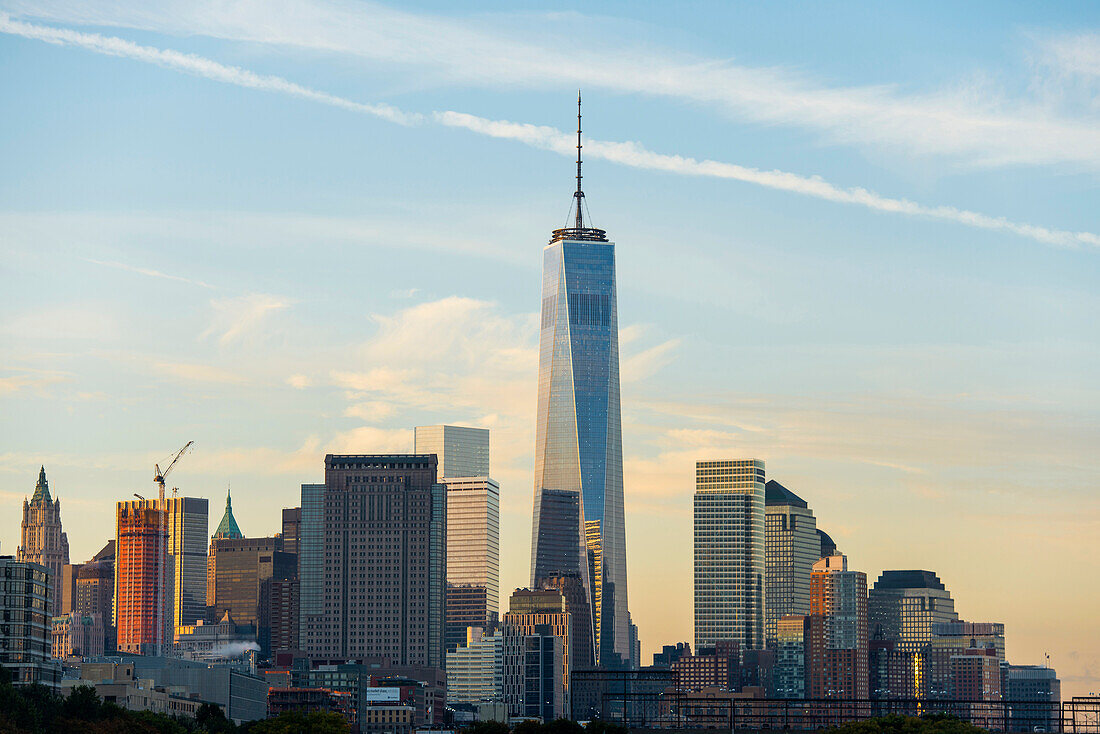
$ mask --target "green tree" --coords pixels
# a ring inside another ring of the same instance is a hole
[[[543,734],[585,734],[584,728],[578,723],[570,719],[563,718],[559,718],[546,724],[543,728]]]
[[[61,712],[64,717],[84,721],[96,721],[101,719],[103,703],[93,686],[81,685],[73,688],[68,697],[61,706]]]
[[[497,721],[477,721],[463,728],[463,734],[509,734],[510,730],[507,724]]]
[[[585,734],[629,734],[629,729],[621,724],[611,723],[599,720],[591,720],[585,726]]]
[[[203,703],[196,713],[195,722],[197,731],[207,734],[232,734],[237,731],[236,725],[226,717],[221,707],[211,703]]]
[[[308,712],[289,711],[283,713],[276,717],[251,723],[245,731],[250,734],[349,734],[350,726],[343,717],[335,713],[318,711]]]

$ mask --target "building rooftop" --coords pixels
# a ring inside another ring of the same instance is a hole
[[[230,492],[227,489],[227,499],[225,512],[213,536],[215,538],[221,539],[228,538],[240,539],[244,537],[232,513],[231,500]]]
[[[873,586],[873,590],[906,589],[929,589],[946,590],[943,584],[934,572],[925,570],[888,570],[883,572]]]
[[[797,496],[797,495],[776,481],[770,479],[765,486],[765,505],[784,505],[804,508],[808,508],[806,501]]]

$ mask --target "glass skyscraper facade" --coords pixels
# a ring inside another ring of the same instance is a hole
[[[768,641],[776,641],[778,620],[786,615],[807,615],[810,607],[810,578],[813,565],[819,558],[820,541],[817,531],[815,517],[805,501],[774,480],[765,484],[765,636]]]
[[[416,426],[414,433],[414,454],[436,454],[438,463],[438,478],[443,479],[462,477],[483,477],[490,476],[489,429],[472,427],[444,425]]]
[[[696,490],[694,498],[694,617],[696,649],[729,640],[738,642],[742,650],[764,648],[765,504],[765,465],[761,459],[724,461],[701,461],[696,463]]]
[[[576,573],[582,578],[592,611],[596,660],[602,667],[618,667],[629,662],[631,655],[628,625],[626,564],[615,264],[615,248],[598,229],[559,230],[544,251],[532,544],[532,587],[537,588],[541,580],[553,574]]]

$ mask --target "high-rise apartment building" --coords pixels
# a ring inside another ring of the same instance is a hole
[[[301,611],[303,628],[300,645],[310,656],[331,659],[380,658],[394,665],[440,667],[444,666],[445,525],[445,487],[436,481],[436,458],[430,455],[327,455],[325,461],[325,484],[320,492],[320,536],[313,539],[316,492],[303,485]]]
[[[0,595],[0,666],[8,675],[14,686],[24,686],[37,683],[44,685],[54,692],[58,692],[61,675],[61,664],[52,658],[52,639],[53,593],[52,572],[48,567],[34,562],[17,560],[10,556],[0,556],[0,578],[5,587],[4,593]]]
[[[999,663],[1005,661],[1005,636],[1003,624],[990,622],[969,622],[961,621],[933,622],[931,641],[922,649],[922,694],[933,699],[948,699],[952,698],[951,687],[952,657],[973,650],[990,651]]]
[[[785,615],[805,615],[809,614],[810,589],[810,576],[813,564],[820,558],[820,538],[817,532],[815,517],[805,501],[774,480],[765,484],[765,637],[770,641],[777,639],[777,621]]]
[[[115,593],[114,612],[118,651],[131,653],[162,652],[171,641],[171,611],[168,599],[170,588],[167,578],[168,513],[159,507],[157,500],[119,501],[116,506],[116,553],[114,589]]]
[[[119,502],[116,507],[115,616],[119,651],[141,653],[143,645],[162,646],[162,650],[171,645],[174,629],[179,626],[192,624],[206,615],[206,588],[208,505],[206,498],[172,497],[162,501],[155,499]]]
[[[17,559],[46,566],[52,573],[53,593],[52,597],[59,609],[63,599],[63,567],[69,563],[69,549],[67,535],[62,529],[60,513],[60,500],[51,497],[45,471],[42,465],[31,501],[24,500],[21,530],[21,542],[17,552]]]
[[[534,589],[551,573],[576,573],[582,578],[592,612],[596,661],[601,667],[616,668],[629,665],[631,655],[628,610],[625,519],[624,514],[615,249],[603,230],[584,225],[580,165],[581,146],[578,114],[578,163],[573,226],[555,230],[543,254],[543,274],[536,435],[531,584]]]
[[[414,435],[414,453],[420,455],[433,454],[437,455],[437,477],[441,479],[490,476],[490,454],[489,429],[459,426],[441,425],[415,427]]]
[[[711,646],[720,641],[735,640],[743,650],[764,648],[765,594],[765,468],[763,460],[744,459],[723,461],[699,461],[696,465],[696,489],[694,497],[694,604],[695,648]]]
[[[489,477],[489,429],[443,425],[415,427],[415,454],[436,454],[440,480],[446,487],[447,524],[446,617],[445,641],[448,650],[452,650],[466,639],[468,626],[492,629],[497,624],[499,605],[499,484]]]
[[[486,635],[481,627],[469,627],[465,644],[447,652],[447,690],[446,699],[448,704],[460,703],[473,704],[481,702],[503,700],[503,632]]]
[[[848,570],[846,557],[839,555],[821,559],[814,564],[811,576],[809,667],[810,698],[833,698],[866,699],[869,695],[868,656],[867,586],[866,575],[862,572]]]

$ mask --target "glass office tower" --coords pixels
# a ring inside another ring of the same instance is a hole
[[[765,466],[762,460],[746,459],[727,461],[701,461],[696,464],[696,490],[694,498],[694,617],[696,649],[729,640],[738,641],[742,650],[764,648],[765,504]]]
[[[532,588],[552,574],[577,573],[582,578],[592,611],[596,660],[601,667],[620,667],[631,663],[628,621],[615,265],[615,249],[603,230],[585,226],[582,216],[583,196],[580,185],[580,132],[578,128],[578,165],[575,226],[556,230],[544,251],[535,463],[534,510],[532,537]]]

